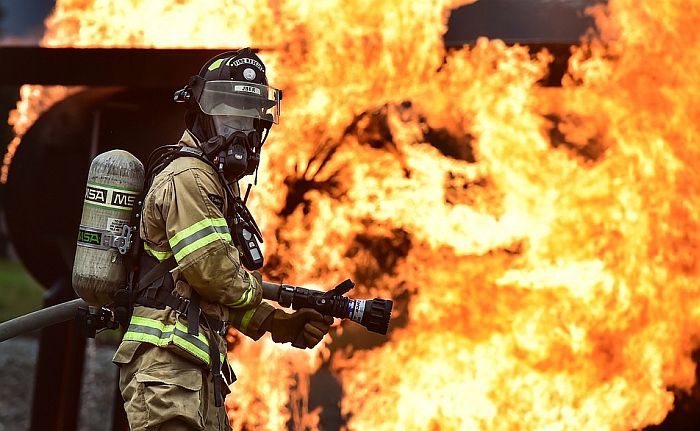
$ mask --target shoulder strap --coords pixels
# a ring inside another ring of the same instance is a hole
[[[141,288],[146,288],[167,274],[173,269],[177,266],[177,262],[173,255],[167,259],[159,263],[153,267],[142,277],[140,279],[138,283]]]
[[[131,218],[129,223],[132,228],[133,240],[129,254],[125,256],[125,264],[127,271],[127,281],[125,293],[120,295],[120,306],[130,312],[134,305],[139,294],[140,286],[144,286],[143,281],[147,276],[150,280],[149,285],[175,267],[176,262],[169,262],[165,265],[149,266],[150,270],[143,268],[143,242],[140,237],[139,229],[143,206],[145,198],[152,184],[154,177],[164,169],[175,158],[183,156],[190,156],[202,158],[201,150],[175,144],[162,146],[152,151],[147,160],[143,188],[135,202]],[[140,278],[142,269],[149,272]]]

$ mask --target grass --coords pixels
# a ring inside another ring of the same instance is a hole
[[[43,303],[44,290],[39,283],[32,278],[22,264],[8,259],[0,259],[0,323],[18,316],[40,309]]]

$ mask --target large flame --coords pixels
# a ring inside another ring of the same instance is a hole
[[[674,403],[670,386],[688,390],[694,383],[694,365],[690,358],[700,330],[697,251],[700,246],[699,110],[695,102],[700,94],[699,9],[679,0],[656,2],[613,0],[593,11],[599,32],[575,51],[563,89],[547,90],[537,87],[550,59],[546,52],[532,57],[526,48],[485,40],[468,49],[446,52],[441,42],[449,12],[459,1],[404,0],[382,3],[366,0],[245,2],[223,1],[122,2],[58,0],[42,44],[46,46],[227,47],[248,45],[275,48],[262,54],[270,70],[271,82],[285,90],[282,124],[272,130],[252,206],[266,236],[267,276],[313,287],[328,286],[352,274],[366,294],[392,295],[398,301],[397,323],[386,342],[370,350],[337,349],[300,352],[266,341],[253,343],[238,336],[231,356],[240,378],[226,404],[236,428],[318,428],[319,410],[307,411],[308,377],[329,360],[344,389],[341,408],[349,429],[459,429],[514,430],[567,429],[626,430],[660,422]],[[474,157],[448,157],[427,142],[438,132]],[[47,90],[22,89],[28,113],[41,109],[24,92]]]

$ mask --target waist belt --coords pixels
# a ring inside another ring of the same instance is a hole
[[[199,296],[195,291],[192,298],[188,298],[170,293],[165,289],[158,289],[153,299],[147,295],[147,291],[136,297],[135,304],[158,309],[165,309],[167,306],[174,310],[178,315],[186,320],[189,335],[198,335],[198,328],[200,321],[200,315],[205,317],[206,327],[224,337],[229,323],[216,316],[202,312],[199,306],[199,301],[194,298]]]

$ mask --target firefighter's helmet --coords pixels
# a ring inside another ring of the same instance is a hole
[[[279,124],[281,91],[268,85],[265,66],[260,58],[249,48],[245,48],[238,51],[231,51],[222,53],[212,58],[205,63],[198,75],[192,76],[185,87],[175,92],[174,100],[180,102],[190,102],[191,109],[211,117],[220,116],[232,116],[256,119],[256,125],[269,129],[273,124]]]

